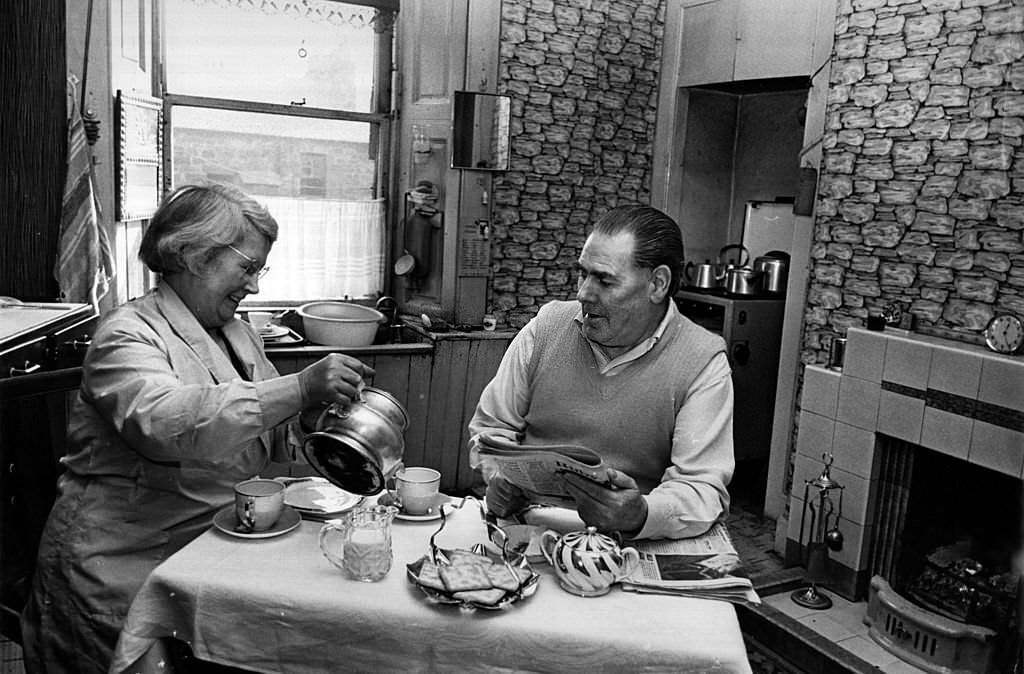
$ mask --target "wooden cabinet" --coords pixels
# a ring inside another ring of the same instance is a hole
[[[743,80],[801,76],[810,76],[818,16],[824,5],[818,0],[682,0],[682,36],[679,87]]]
[[[684,86],[731,81],[733,77],[736,51],[736,12],[738,8],[738,0],[683,0],[682,45],[680,56],[679,86]]]

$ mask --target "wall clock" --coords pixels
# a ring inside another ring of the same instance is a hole
[[[983,333],[988,347],[997,353],[1011,354],[1017,351],[1024,342],[1024,324],[1018,316],[1011,314],[1001,314],[992,318]]]

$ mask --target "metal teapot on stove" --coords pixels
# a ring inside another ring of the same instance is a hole
[[[683,278],[687,285],[691,287],[703,290],[712,290],[720,287],[725,277],[724,271],[720,265],[713,263],[709,260],[705,260],[705,262],[696,264],[692,262],[687,262],[684,267],[683,274]]]

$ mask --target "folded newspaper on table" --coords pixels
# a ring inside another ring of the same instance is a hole
[[[694,538],[671,540],[639,540],[629,543],[640,553],[640,565],[620,583],[623,589],[638,592],[663,593],[740,602],[760,603],[760,599],[742,568],[742,564],[724,524],[719,522],[703,535]]]
[[[565,489],[561,474],[569,471],[601,484],[609,484],[607,469],[599,455],[586,447],[575,445],[522,445],[503,437],[483,434],[479,437],[478,454],[482,464],[489,464],[498,475],[527,492],[535,503],[574,507],[575,502]]]

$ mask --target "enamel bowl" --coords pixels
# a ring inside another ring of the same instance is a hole
[[[367,346],[373,343],[379,325],[385,321],[385,315],[373,308],[345,302],[327,300],[308,303],[298,308],[297,313],[302,319],[305,336],[308,341],[321,345],[342,347]]]

